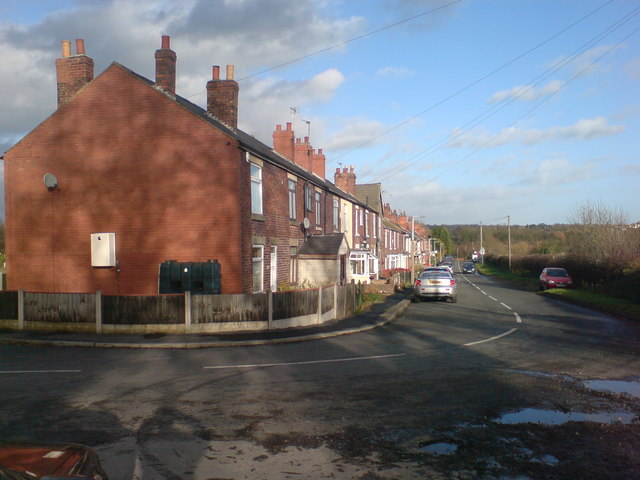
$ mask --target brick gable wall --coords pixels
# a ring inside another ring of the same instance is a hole
[[[179,106],[169,98],[118,67],[113,65],[28,135],[5,155],[8,288],[35,291],[82,292],[101,290],[106,294],[155,294],[158,290],[158,265],[165,260],[190,261],[219,260],[221,264],[223,293],[240,293],[250,290],[250,220],[249,169],[234,140]],[[115,232],[119,268],[92,268],[90,261],[90,233]],[[49,192],[42,183],[44,173],[54,173],[59,181],[59,188]]]

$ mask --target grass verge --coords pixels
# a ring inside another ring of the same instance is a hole
[[[618,298],[591,290],[581,289],[553,289],[538,293],[546,296],[614,315],[640,321],[640,305],[627,300]],[[529,275],[514,273],[486,264],[482,265],[478,264],[477,268],[480,273],[487,275],[518,288],[529,291],[538,291],[538,279]]]

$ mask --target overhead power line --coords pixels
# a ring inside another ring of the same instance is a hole
[[[416,119],[473,87],[521,59],[582,22],[615,0],[608,0],[603,4],[566,27],[500,66],[444,98],[412,116],[377,135],[345,152],[332,159],[332,163],[355,151],[370,144],[376,140],[392,132]]]
[[[379,28],[350,39],[297,58],[260,71],[239,79],[238,82],[278,69],[327,52],[384,31],[394,28],[398,26],[412,21],[416,19],[436,12],[461,2],[463,0],[455,0],[448,3],[432,9],[404,19],[399,21]]]
[[[550,77],[554,73],[558,71],[574,61],[597,43],[640,14],[640,6],[631,11],[574,51],[571,55],[560,61],[530,82],[528,86],[519,89],[494,106],[484,112],[465,124],[455,135],[451,135],[415,155],[409,160],[394,166],[394,172],[384,177],[381,181],[392,178],[411,165],[423,160],[430,155],[452,143],[488,118],[492,116]],[[429,180],[433,181],[465,161],[472,155],[488,145],[502,134],[505,129],[513,126],[545,103],[576,79],[581,76],[605,56],[620,46],[622,42],[636,33],[640,28],[636,28],[619,42],[599,56],[567,81],[557,90],[551,93],[544,99],[507,127],[494,135],[460,160]]]

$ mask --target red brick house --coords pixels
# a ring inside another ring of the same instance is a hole
[[[159,266],[170,259],[178,264],[203,263],[216,259],[221,269],[221,293],[250,293],[297,281],[296,254],[307,236],[341,233],[340,211],[335,209],[336,202],[347,201],[364,208],[359,201],[324,179],[324,156],[285,130],[286,138],[280,138],[281,127],[274,132],[275,151],[237,128],[239,84],[233,79],[233,67],[227,67],[226,80],[220,78],[219,68],[214,65],[212,79],[207,84],[207,110],[176,94],[176,54],[171,49],[167,35],[156,53],[156,78],[153,82],[115,62],[94,79],[93,60],[85,54],[83,40],[76,41],[77,53],[72,56],[70,42],[63,42],[62,57],[56,61],[58,109],[5,154],[6,239],[8,288],[50,292],[89,292],[100,290],[107,294],[156,294],[160,291]]]

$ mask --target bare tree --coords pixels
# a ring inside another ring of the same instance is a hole
[[[600,264],[607,263],[616,268],[621,268],[632,263],[638,251],[637,236],[630,228],[627,215],[620,209],[611,209],[599,203],[588,201],[576,208],[570,220],[573,225],[569,251],[571,256],[591,264]]]

